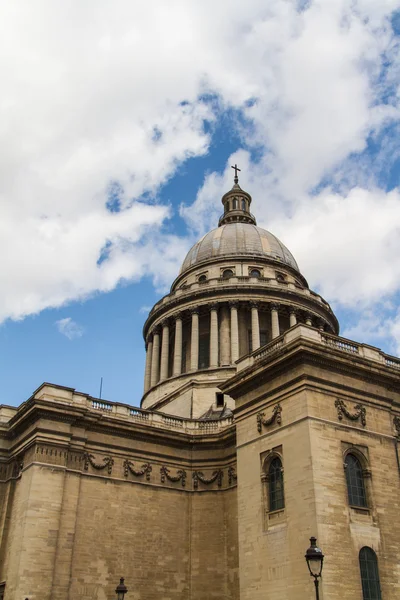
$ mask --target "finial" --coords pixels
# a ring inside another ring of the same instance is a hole
[[[237,172],[239,171],[239,172],[242,170],[237,167],[237,164],[233,165],[235,166],[231,166],[235,171],[234,183],[237,184],[238,184],[238,176]]]

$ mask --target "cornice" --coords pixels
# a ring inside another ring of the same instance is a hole
[[[85,407],[34,399],[30,402],[29,409],[24,408],[23,414],[10,425],[4,437],[13,442],[10,446],[21,445],[21,442],[29,440],[38,433],[41,421],[62,422],[88,432],[95,432],[115,438],[135,439],[139,441],[150,442],[160,445],[174,447],[181,447],[186,446],[191,448],[195,445],[217,448],[228,447],[234,443],[235,433],[234,425],[215,431],[205,431],[194,435],[189,431],[185,431],[159,427],[133,420],[129,420],[105,413],[92,411]],[[50,435],[69,438],[73,435],[70,428],[66,431],[61,431],[41,428],[41,431],[45,431]],[[37,424],[35,429],[27,431],[33,424]]]
[[[207,306],[210,302],[242,301],[259,300],[263,303],[278,303],[288,304],[288,308],[292,308],[296,310],[310,310],[318,317],[323,318],[331,324],[335,331],[339,333],[339,324],[334,314],[328,304],[326,306],[317,300],[313,296],[300,293],[295,290],[280,286],[266,286],[253,283],[236,285],[235,282],[231,285],[225,283],[222,287],[212,286],[212,288],[202,287],[194,290],[189,294],[172,298],[155,309],[148,317],[143,327],[143,336],[145,340],[155,322],[159,323],[163,318],[173,316],[176,310],[189,310],[194,303],[196,307]]]

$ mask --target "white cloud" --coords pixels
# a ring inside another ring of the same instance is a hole
[[[73,340],[82,337],[84,332],[84,328],[73,320],[71,317],[67,317],[56,321],[56,325],[60,333],[72,341]]]
[[[252,164],[244,150],[238,153],[244,182],[253,195],[259,220],[283,236],[308,276],[329,296],[337,297],[340,284],[344,302],[353,303],[358,300],[348,278],[357,274],[358,294],[374,299],[382,284],[386,294],[396,288],[397,269],[382,268],[374,282],[380,259],[397,250],[395,220],[398,216],[398,197],[365,185],[365,170],[353,158],[365,149],[368,136],[398,119],[398,51],[389,22],[390,12],[400,7],[400,1],[344,0],[315,0],[299,13],[297,0],[194,2],[154,0],[142,6],[121,0],[117,11],[111,2],[97,1],[95,9],[67,1],[60,6],[48,0],[33,3],[17,2],[4,6],[0,25],[2,86],[0,109],[0,249],[2,256],[0,278],[7,293],[0,301],[0,319],[17,318],[101,291],[111,290],[122,280],[133,281],[149,275],[160,290],[173,278],[192,238],[182,239],[165,233],[161,226],[171,213],[170,208],[157,204],[157,192],[187,158],[206,154],[210,140],[203,122],[215,120],[225,108],[242,109],[247,120],[241,129],[244,142],[263,156],[258,164]],[[192,208],[181,211],[195,231],[214,226],[221,193],[232,179],[226,174],[208,177]],[[336,181],[348,183],[336,195],[326,191],[312,197],[309,189],[334,172]],[[112,213],[105,208],[111,182],[118,182],[120,212]],[[348,156],[353,156],[352,166],[356,171],[349,189]],[[208,93],[219,95],[215,105],[202,99]],[[368,220],[368,210],[377,214],[377,229]],[[324,243],[320,257],[315,261],[315,246]],[[363,252],[369,254],[371,273],[362,259]],[[327,271],[338,263],[330,279]],[[143,202],[145,192],[152,200]],[[347,250],[355,255],[346,259]]]

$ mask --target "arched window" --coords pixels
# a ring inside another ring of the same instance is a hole
[[[225,269],[223,272],[223,277],[224,279],[228,279],[234,275],[234,273],[232,269]]]
[[[207,281],[207,276],[204,274],[203,274],[199,276],[198,281],[199,283],[203,283]]]
[[[269,510],[274,511],[279,510],[284,508],[284,499],[283,478],[283,474],[282,463],[279,457],[275,457],[270,463],[268,471],[269,495]]]
[[[246,211],[246,203],[244,199],[242,199],[241,203],[241,207],[243,211]]]
[[[261,277],[261,273],[259,269],[253,269],[250,271],[250,275],[251,277],[255,277],[257,278]]]
[[[362,547],[359,553],[359,559],[361,579],[362,584],[363,600],[381,600],[381,594],[377,558],[375,553],[370,547]]]
[[[351,506],[363,507],[367,507],[367,502],[362,467],[358,458],[353,454],[349,453],[346,457],[345,462],[345,467],[348,496],[348,501]]]

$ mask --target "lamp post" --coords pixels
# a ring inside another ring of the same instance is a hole
[[[316,600],[319,600],[319,579],[321,576],[323,565],[324,556],[321,549],[316,545],[317,539],[314,537],[310,537],[310,546],[306,552],[305,557],[310,574],[314,578],[314,582],[316,593]]]
[[[128,590],[124,583],[124,579],[122,576],[120,579],[120,582],[115,591],[115,592],[117,595],[117,600],[124,600],[124,597]]]

